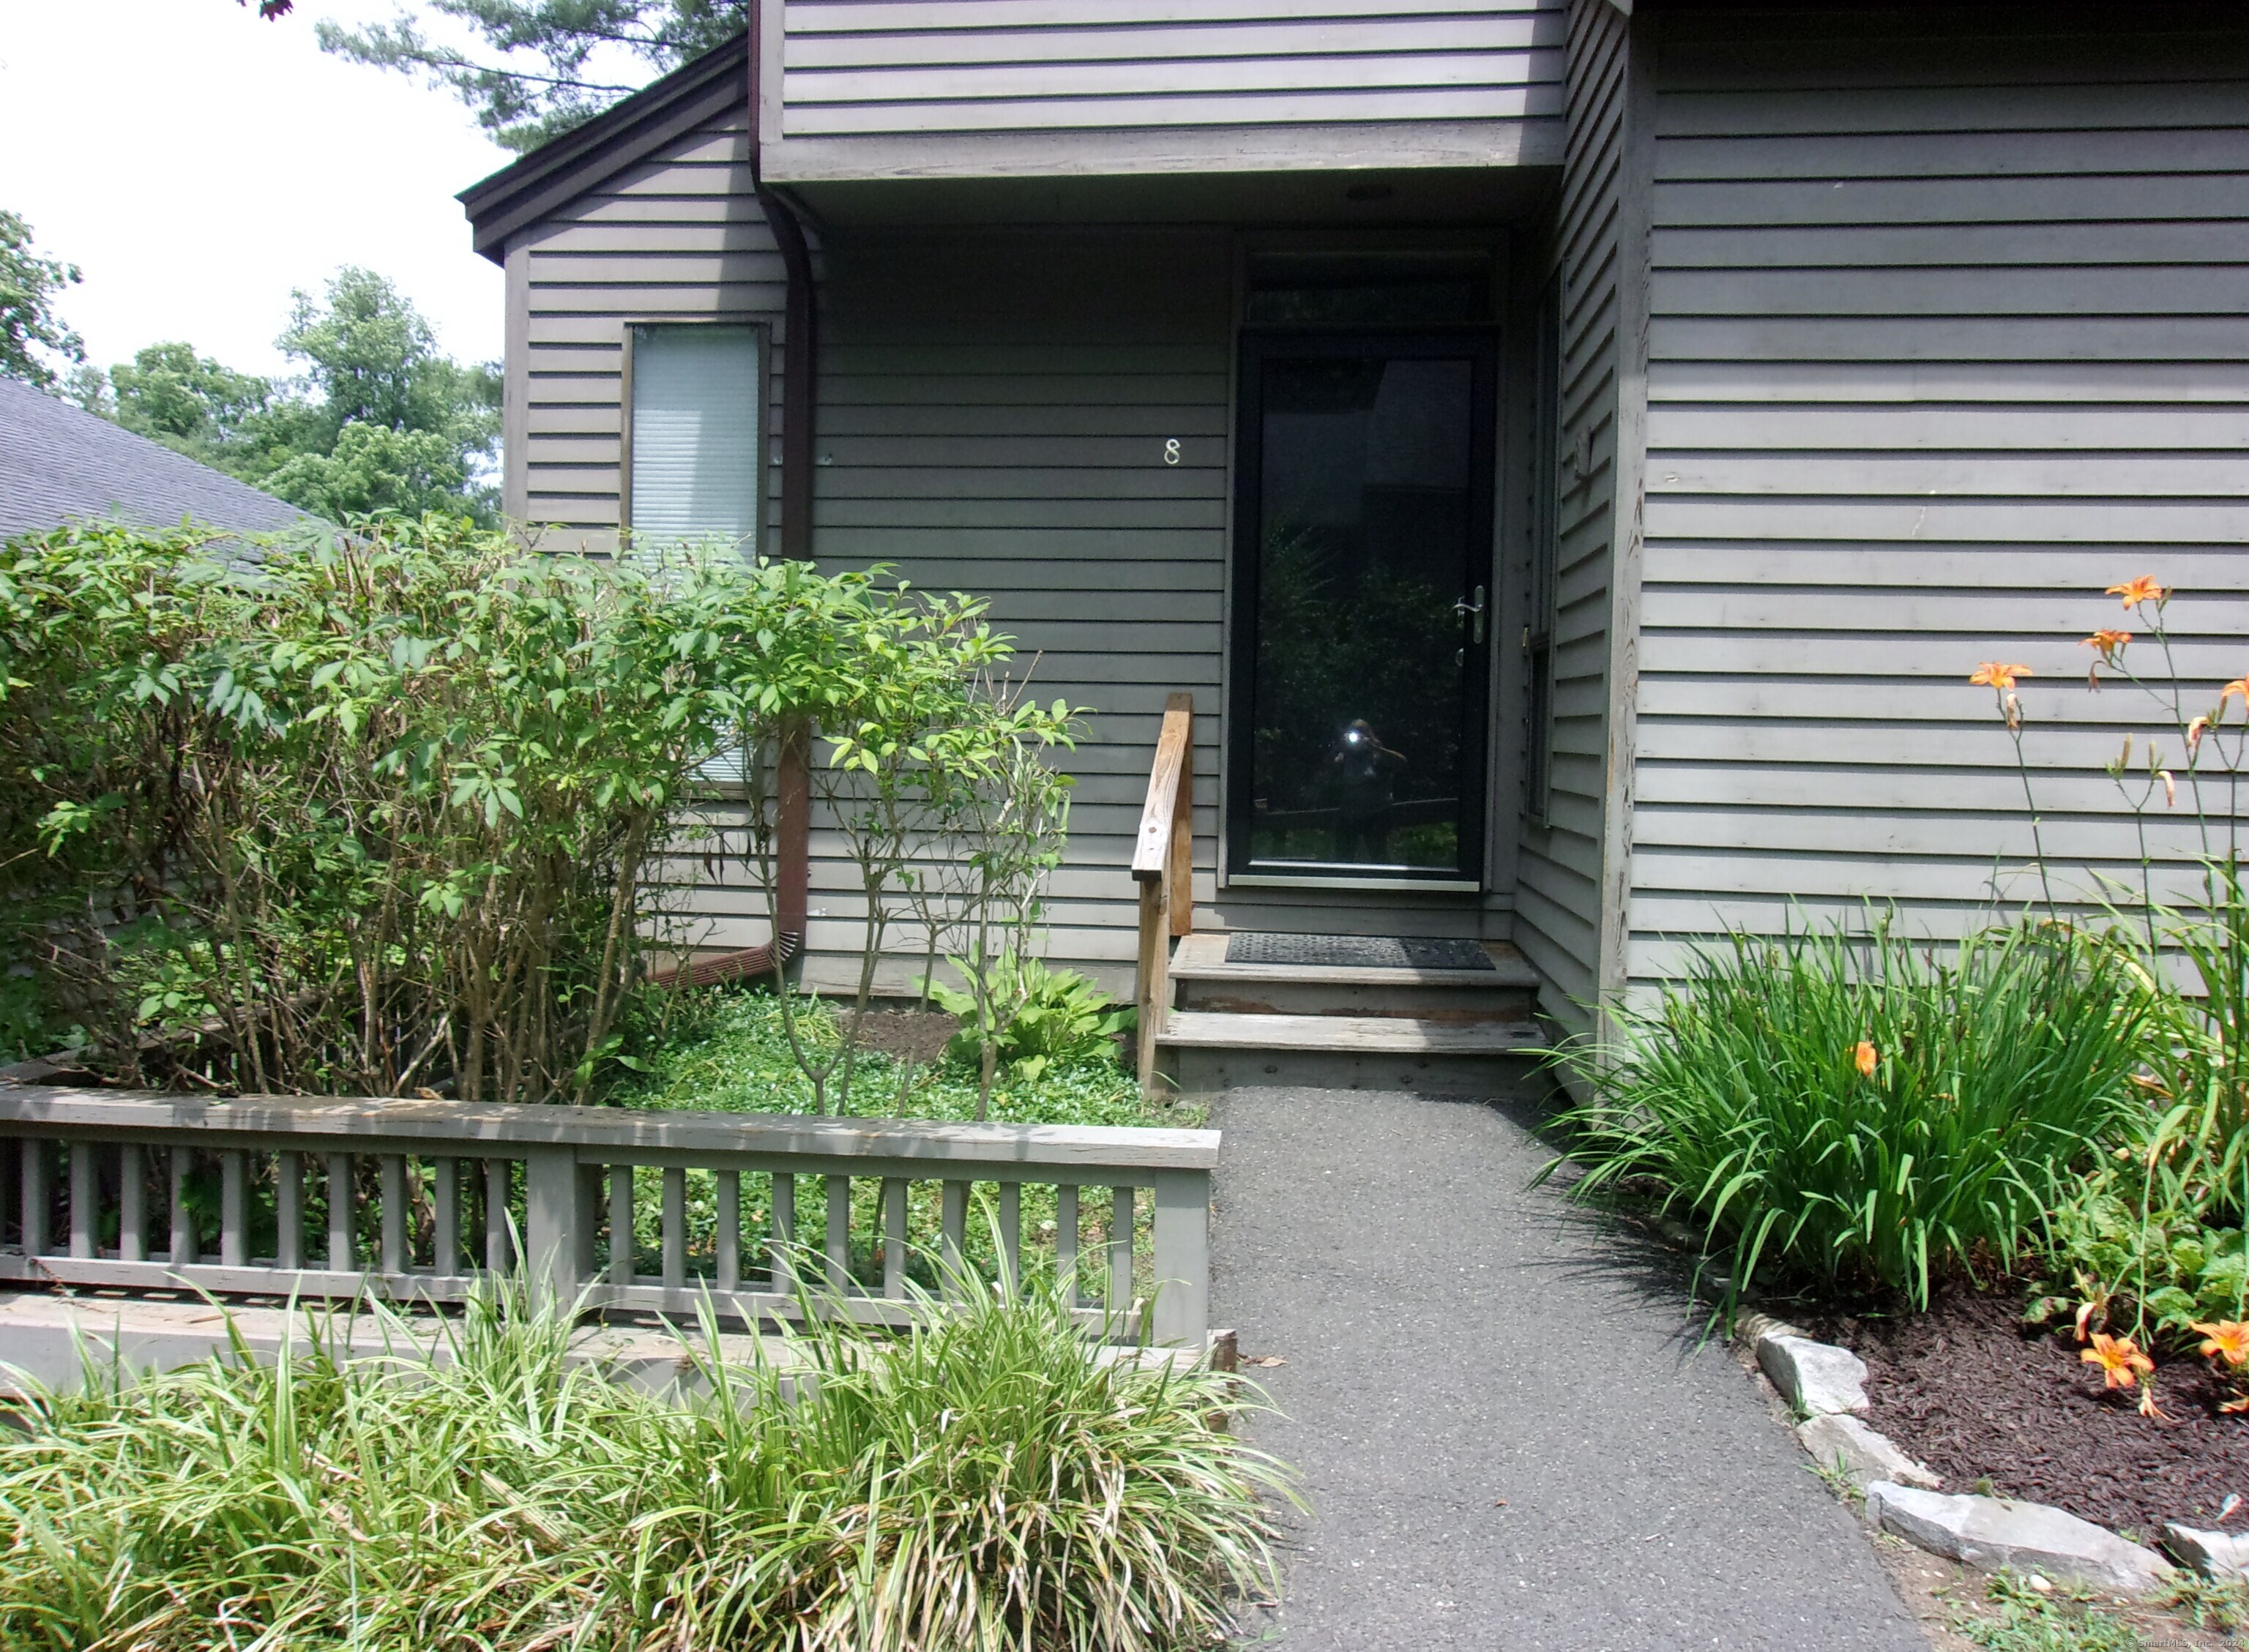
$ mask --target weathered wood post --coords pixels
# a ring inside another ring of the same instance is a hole
[[[1161,1170],[1156,1173],[1153,1233],[1155,1289],[1151,1339],[1156,1346],[1185,1347],[1200,1352],[1208,1338],[1208,1215],[1211,1178],[1207,1169]]]
[[[581,1227],[587,1185],[580,1172],[576,1150],[573,1146],[539,1144],[524,1150],[526,1221],[522,1240],[524,1278],[533,1306],[542,1311],[566,1309],[576,1301],[582,1284]]]

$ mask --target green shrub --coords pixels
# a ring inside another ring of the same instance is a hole
[[[2249,907],[2238,860],[2206,861],[2202,902],[2188,910],[2156,907],[2146,917],[2156,943],[2142,949],[2141,971],[2152,986],[2155,1017],[2145,1086],[2151,1106],[2136,1111],[2121,1143],[2081,1185],[2067,1190],[2054,1211],[2037,1318],[2090,1309],[2092,1323],[2186,1340],[2193,1322],[2249,1318],[2249,1259],[2245,1259],[2244,1227],[2249,1221]],[[2181,991],[2165,967],[2165,955],[2191,972],[2194,991]]]
[[[1729,1256],[1733,1291],[1764,1273],[1832,1288],[1885,1287],[1925,1305],[1932,1272],[1949,1265],[2010,1266],[2039,1232],[2061,1175],[2084,1164],[2134,1107],[2131,1080],[2143,1056],[2149,1015],[2140,977],[2119,948],[2054,927],[1993,929],[1959,943],[1948,962],[1895,935],[1886,921],[1861,937],[1835,930],[1768,938],[1736,934],[1726,946],[1698,953],[1686,979],[1648,1010],[1623,1010],[1619,1045],[1569,1056],[1594,1099],[1566,1114],[1572,1156],[1590,1167],[1577,1191],[1643,1190],[1706,1230],[1709,1252]]]
[[[52,1007],[88,1030],[88,1057],[130,1083],[192,1078],[199,1088],[382,1094],[431,1086],[468,1100],[583,1099],[624,1039],[619,1021],[648,946],[665,944],[661,872],[726,852],[683,812],[712,762],[809,729],[831,743],[824,777],[911,800],[937,767],[898,754],[941,750],[953,792],[1066,736],[1067,712],[993,707],[974,688],[1009,654],[972,600],[721,552],[612,559],[537,554],[506,535],[435,516],[240,544],[201,531],[79,524],[0,546],[0,964],[35,965]],[[770,868],[770,799],[754,798],[752,862]]]
[[[994,1052],[996,1069],[1035,1083],[1049,1066],[1116,1059],[1115,1037],[1134,1024],[1134,1008],[1119,1005],[1090,980],[1073,970],[1052,968],[1036,958],[1022,959],[1011,949],[993,961],[984,992],[953,988],[932,978],[926,984],[931,999],[966,1023],[947,1046],[947,1058],[965,1067],[976,1068],[988,1043]],[[980,1026],[980,1013],[988,1007],[1004,1006],[1006,1018],[987,1031]],[[966,977],[973,972],[971,961],[957,957],[947,960]]]
[[[2142,1340],[2152,1334],[2184,1340],[2196,1322],[2249,1319],[2249,1260],[2239,1226],[2211,1226],[2189,1202],[2143,1201],[2143,1166],[2136,1160],[2123,1166],[2112,1166],[2066,1193],[2052,1214],[2046,1257],[2058,1277],[2039,1285],[2028,1317],[2035,1320],[2071,1318],[2080,1306],[2090,1304],[2100,1318],[2092,1323],[2114,1329],[2127,1326]]]
[[[705,1364],[707,1402],[685,1408],[567,1365],[564,1320],[473,1305],[443,1360],[288,1358],[273,1368],[218,1361],[124,1388],[37,1403],[0,1450],[0,1642],[11,1647],[274,1649],[334,1647],[368,1652],[545,1648],[767,1652],[1142,1649],[1209,1644],[1224,1631],[1228,1594],[1273,1584],[1268,1496],[1287,1491],[1286,1472],[1211,1422],[1239,1402],[1226,1378],[1104,1361],[1049,1292],[1009,1300],[975,1292],[965,1313],[885,1342],[843,1321],[826,1323],[801,1343],[817,1375],[785,1400],[779,1369]]]

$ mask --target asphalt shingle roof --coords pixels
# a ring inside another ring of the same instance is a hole
[[[0,377],[0,538],[53,528],[67,519],[120,516],[146,526],[168,527],[189,516],[199,524],[248,533],[277,531],[306,518],[298,508],[15,379]]]

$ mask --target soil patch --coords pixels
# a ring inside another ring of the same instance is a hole
[[[909,1062],[928,1062],[939,1058],[949,1039],[960,1029],[959,1018],[939,1011],[906,1010],[870,1010],[859,1025],[859,1040],[862,1047]]]
[[[2031,1333],[2020,1325],[2019,1295],[1954,1288],[1939,1298],[1927,1314],[1833,1322],[1822,1331],[1853,1347],[1870,1368],[1868,1422],[1945,1477],[1947,1491],[1979,1491],[2053,1505],[2087,1519],[2149,1541],[2167,1518],[2212,1527],[2229,1493],[2244,1499],[2226,1525],[2236,1532],[2249,1525],[2249,1417],[2217,1413],[2228,1393],[2197,1361],[2173,1359],[2156,1372],[2163,1420],[2142,1417],[2136,1394],[2104,1393],[2099,1368],[2084,1363],[2069,1328]]]

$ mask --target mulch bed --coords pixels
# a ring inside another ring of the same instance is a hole
[[[959,1018],[938,1011],[904,1010],[869,1010],[860,1023],[859,1039],[863,1047],[908,1061],[929,1062],[941,1055],[948,1040],[960,1029]]]
[[[1943,1477],[1947,1491],[1979,1491],[2053,1505],[2087,1519],[2151,1541],[2166,1518],[2215,1527],[2220,1505],[2230,1493],[2244,1499],[2225,1526],[2249,1529],[2249,1416],[2218,1416],[2216,1407],[2230,1395],[2199,1361],[2173,1359],[2157,1370],[2157,1394],[2165,1421],[2140,1416],[2136,1393],[2105,1393],[2099,1368],[2083,1362],[2070,1327],[2032,1333],[2020,1325],[2020,1294],[1953,1287],[1923,1315],[1833,1320],[1818,1331],[1851,1347],[1869,1367],[1870,1423]]]

